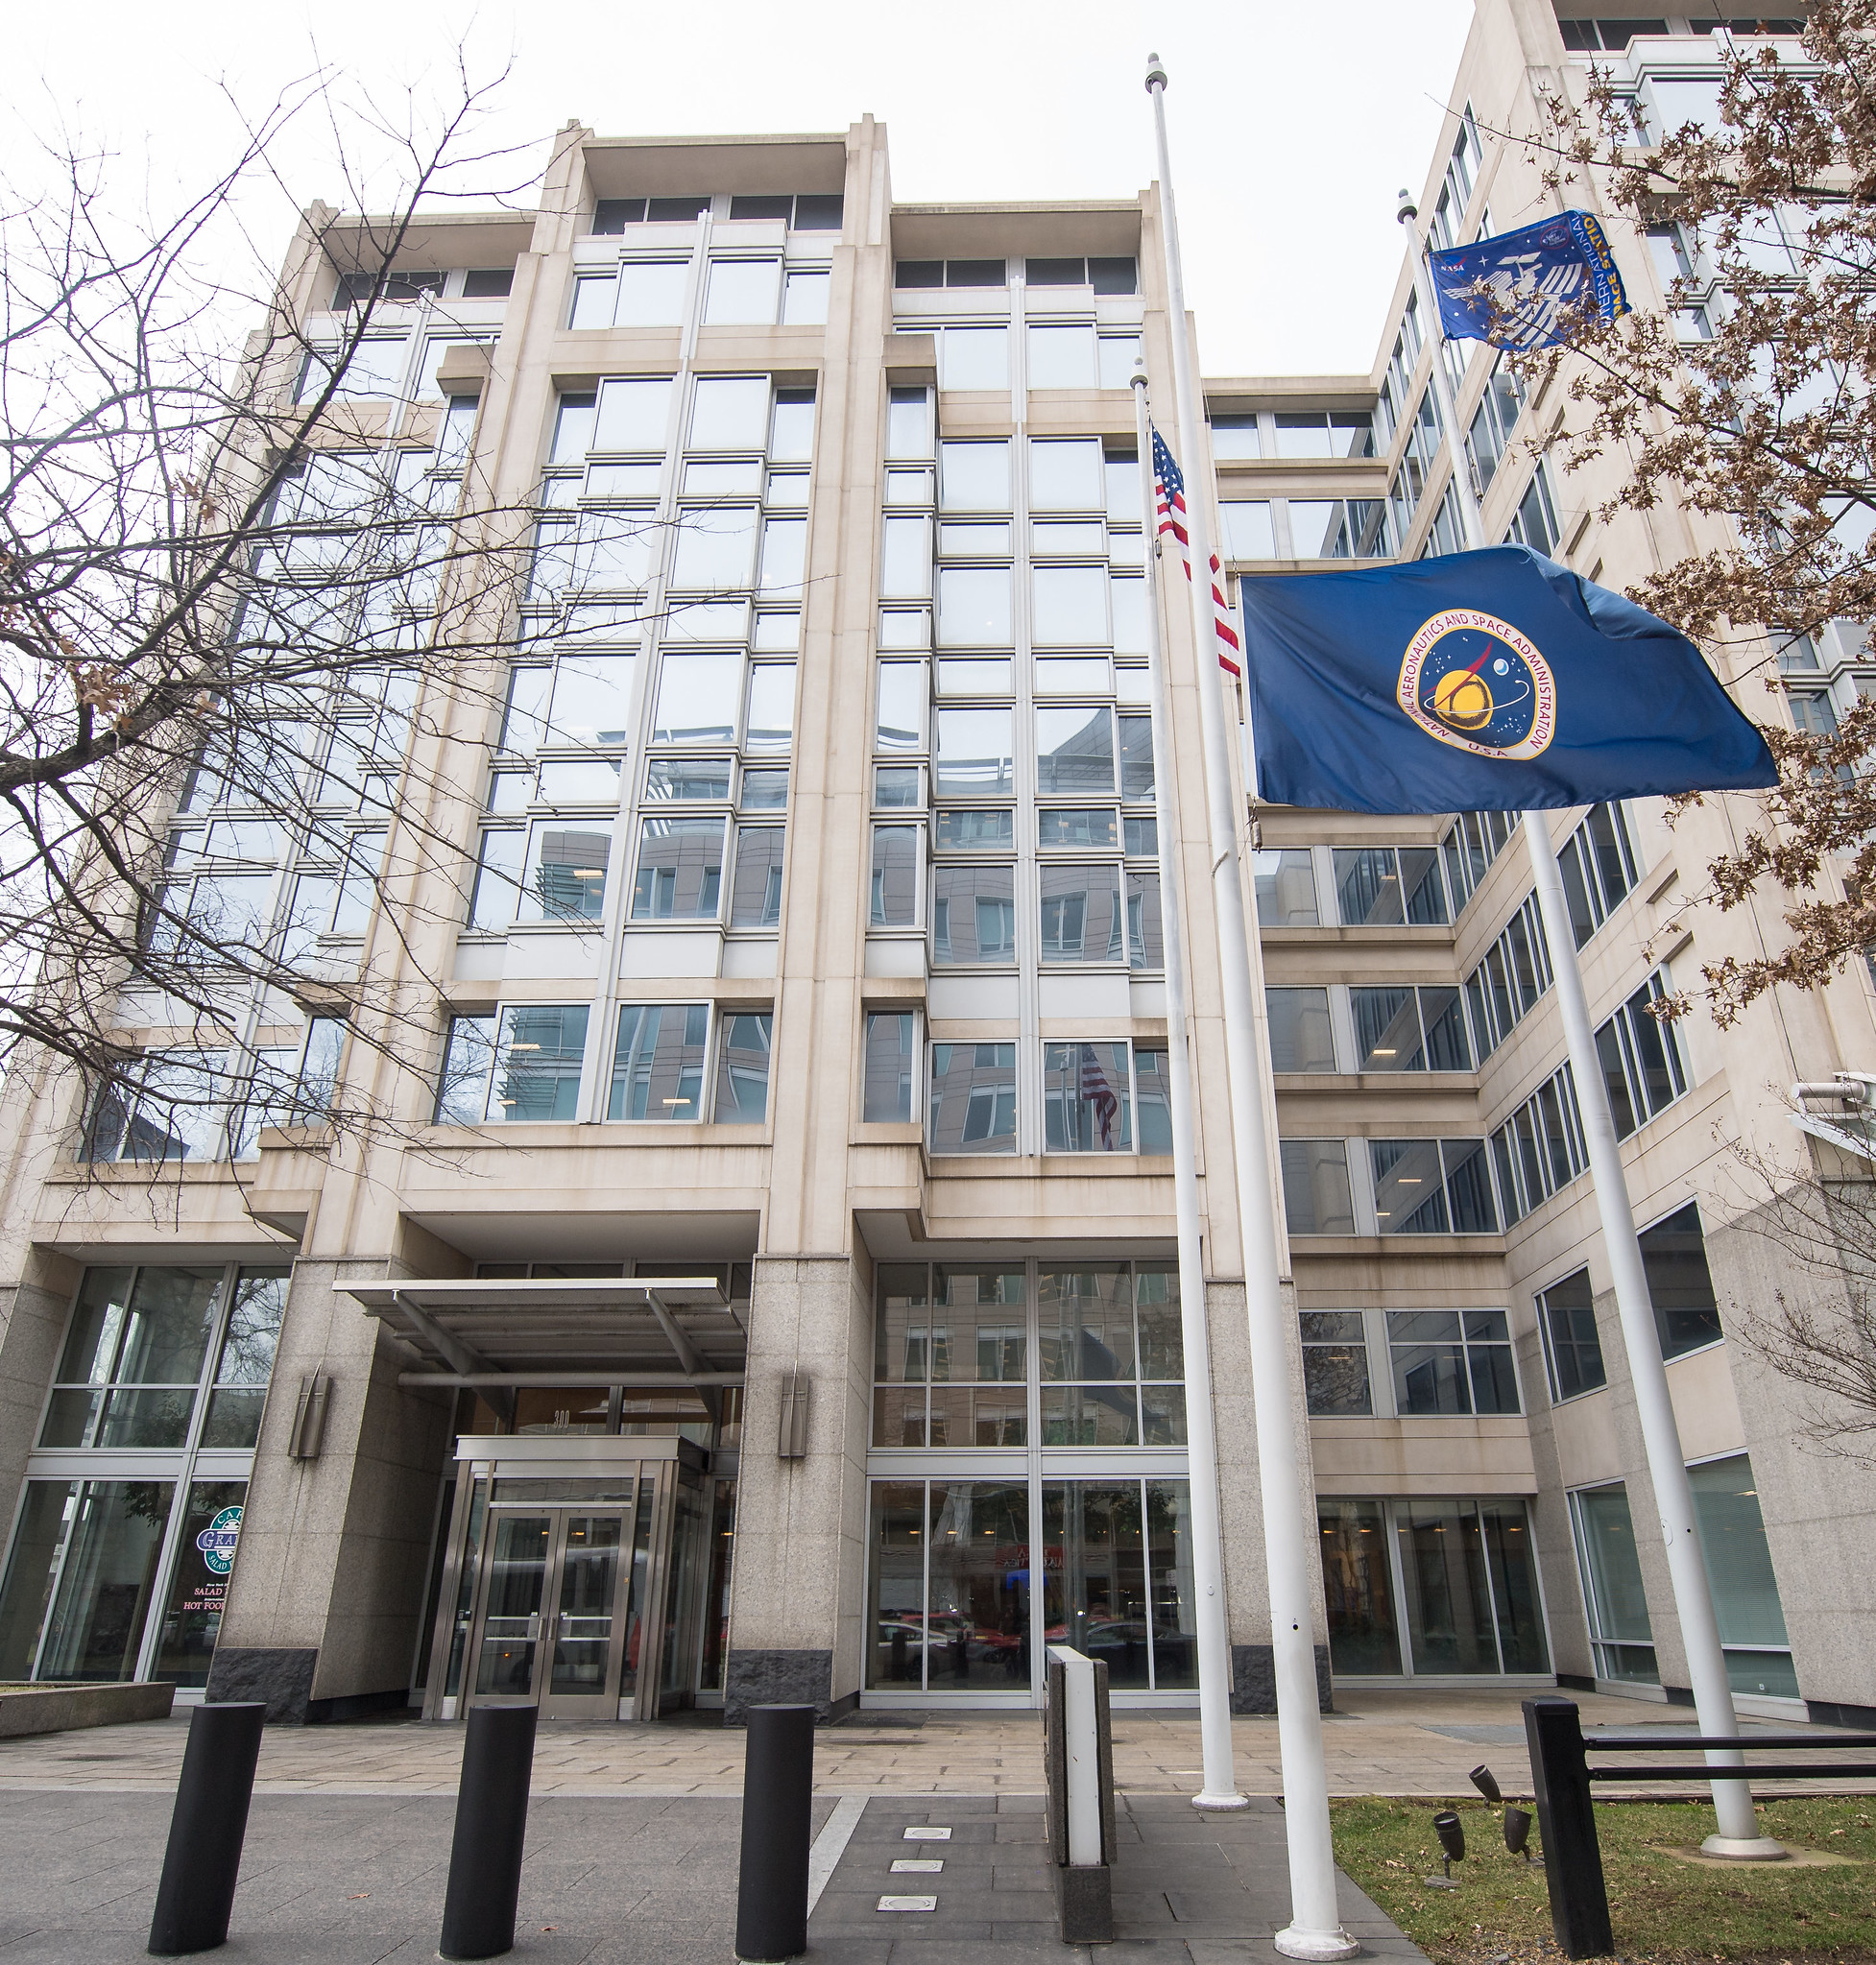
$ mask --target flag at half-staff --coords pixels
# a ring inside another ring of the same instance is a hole
[[[1258,796],[1274,803],[1385,814],[1562,808],[1623,798],[1775,785],[1778,773],[1764,735],[1736,707],[1693,642],[1640,607],[1523,546],[1510,545],[1372,569],[1244,580],[1239,587],[1250,665]]]
[[[1177,544],[1188,580],[1192,579],[1182,471],[1156,427],[1151,433],[1158,535],[1162,539],[1169,535]],[[1224,575],[1219,558],[1215,552],[1210,559],[1214,622],[1219,666],[1236,679],[1241,676],[1241,642],[1230,619],[1229,605],[1223,588]]]
[[[1530,351],[1567,340],[1589,319],[1614,320],[1630,311],[1622,280],[1599,220],[1592,213],[1573,210],[1517,230],[1427,254],[1444,333],[1451,339],[1478,339],[1511,351]]]

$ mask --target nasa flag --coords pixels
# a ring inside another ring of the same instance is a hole
[[[1621,277],[1599,221],[1594,214],[1573,210],[1516,230],[1446,251],[1431,251],[1427,256],[1445,334],[1452,339],[1472,338],[1513,351],[1529,351],[1567,340],[1570,328],[1589,315],[1611,321],[1630,311]]]
[[[1778,779],[1766,739],[1733,703],[1692,642],[1640,607],[1522,546],[1510,545],[1373,569],[1240,581],[1260,798],[1295,806],[1392,814],[1570,807],[1608,800],[1700,790],[1768,788]]]

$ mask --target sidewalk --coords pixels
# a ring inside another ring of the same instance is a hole
[[[1507,1789],[1529,1785],[1519,1693],[1469,1690],[1338,1692],[1339,1711],[1324,1719],[1331,1793],[1352,1795],[1448,1796],[1469,1792],[1468,1770],[1488,1761]],[[1026,1713],[861,1713],[816,1736],[816,1788],[827,1795],[1031,1795],[1043,1792],[1041,1714]],[[536,1758],[533,1793],[569,1798],[733,1798],[740,1794],[744,1736],[698,1717],[690,1723],[615,1726],[542,1725]],[[454,1796],[462,1748],[460,1727],[407,1721],[266,1730],[255,1789],[259,1795]],[[186,1712],[171,1720],[0,1741],[0,1790],[173,1794],[186,1734]],[[1191,1795],[1200,1784],[1197,1713],[1120,1712],[1113,1715],[1117,1786],[1125,1794]],[[1270,1797],[1282,1792],[1276,1724],[1261,1716],[1234,1722],[1237,1777],[1243,1792]],[[1691,1713],[1656,1703],[1587,1694],[1578,1697],[1586,1726],[1691,1728]]]
[[[1008,1796],[911,1803],[868,1799],[840,1825],[847,1837],[809,1921],[809,1965],[1096,1965],[1095,1951],[1057,1940],[1040,1798]],[[719,1798],[583,1800],[547,1796],[532,1804],[514,1957],[530,1965],[732,1965],[740,1805]],[[245,1965],[420,1965],[436,1956],[454,1807],[438,1797],[257,1796],[251,1815],[228,1945],[215,1956]],[[0,1832],[11,1861],[0,1914],[0,1960],[6,1965],[131,1965],[142,1959],[168,1826],[168,1795],[0,1794]],[[1115,1904],[1125,1956],[1143,1965],[1277,1965],[1269,1934],[1288,1914],[1281,1809],[1267,1801],[1241,1814],[1201,1817],[1176,1797],[1125,1797],[1118,1811]],[[1344,1878],[1341,1910],[1366,1952],[1393,1965],[1424,1965],[1422,1954]],[[916,1891],[934,1900],[931,1911],[881,1911],[879,1898]],[[894,1858],[942,1861],[942,1871],[894,1875]],[[946,1841],[904,1839],[913,1825],[950,1828]],[[816,1800],[816,1836],[826,1833],[835,1802]]]

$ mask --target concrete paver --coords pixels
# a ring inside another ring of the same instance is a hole
[[[1434,1796],[1467,1792],[1469,1768],[1486,1760],[1508,1788],[1529,1784],[1517,1691],[1342,1691],[1323,1729],[1331,1793]],[[1036,1794],[1043,1789],[1041,1716],[1029,1712],[931,1712],[922,1715],[862,1713],[816,1735],[816,1788],[826,1794]],[[692,1722],[637,1726],[541,1725],[535,1762],[533,1793],[572,1798],[734,1797],[741,1792],[743,1733]],[[462,1728],[407,1721],[267,1730],[255,1793],[403,1797],[454,1795],[461,1761]],[[0,1789],[109,1793],[173,1792],[186,1735],[186,1713],[169,1720],[0,1741]],[[1122,1793],[1179,1795],[1195,1791],[1200,1774],[1197,1713],[1120,1712],[1114,1715],[1115,1778]],[[1239,1786],[1253,1796],[1283,1792],[1275,1719],[1254,1717],[1234,1722],[1234,1745]],[[1691,1713],[1655,1703],[1584,1693],[1578,1698],[1586,1726],[1689,1726]]]

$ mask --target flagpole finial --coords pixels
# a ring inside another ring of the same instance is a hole
[[[1149,93],[1157,86],[1163,89],[1167,85],[1167,76],[1157,53],[1149,54],[1144,85]]]
[[[1397,194],[1397,223],[1408,224],[1417,219],[1417,205],[1411,193],[1404,186]]]
[[[1130,378],[1130,385],[1136,389],[1142,390],[1147,386],[1148,378],[1143,359],[1137,357]]]

